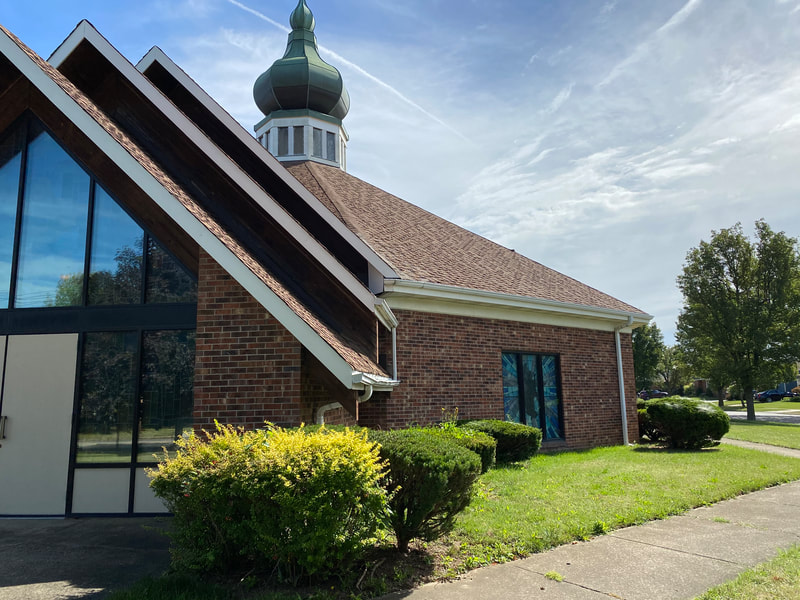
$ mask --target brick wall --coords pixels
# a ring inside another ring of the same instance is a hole
[[[450,411],[457,407],[460,418],[503,418],[502,372],[501,355],[503,351],[559,354],[562,380],[564,427],[567,446],[576,448],[622,443],[621,420],[614,333],[608,332],[397,310],[398,376],[403,383],[390,394],[380,394],[361,406],[359,423],[368,426],[402,427],[410,423],[424,423],[441,420],[443,408]],[[625,374],[629,439],[635,442],[638,432],[631,336],[622,334],[623,366]],[[388,335],[383,336],[381,348],[391,347]]]
[[[213,430],[215,418],[221,423],[257,427],[268,421],[285,426],[299,425],[301,418],[301,345],[295,338],[206,253],[201,250],[198,283],[197,325],[194,400],[195,427]]]

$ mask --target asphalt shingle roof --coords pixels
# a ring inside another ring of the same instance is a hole
[[[337,168],[310,161],[287,164],[288,170],[347,226],[398,272],[403,279],[580,305],[644,314],[641,310],[452,223]]]

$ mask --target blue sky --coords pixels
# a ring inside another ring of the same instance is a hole
[[[521,1],[389,0],[307,0],[317,20],[316,32],[323,58],[341,70],[353,102],[345,124],[349,132],[348,169],[352,174],[651,313],[670,343],[681,301],[675,283],[687,251],[715,231],[741,221],[749,233],[756,218],[795,237],[800,233],[800,0]],[[134,3],[88,1],[58,2],[6,2],[0,10],[0,22],[46,58],[82,18],[87,18],[134,64],[153,44],[161,47],[249,130],[261,118],[250,95],[254,79],[284,52],[288,19],[296,0],[146,0]]]

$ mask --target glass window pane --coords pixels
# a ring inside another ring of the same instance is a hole
[[[80,417],[76,461],[82,463],[131,462],[132,427],[137,373],[136,362],[137,332],[86,333],[81,367]]]
[[[99,186],[95,184],[95,196],[89,280],[89,304],[131,304],[141,302],[143,251],[143,231],[119,205]]]
[[[293,154],[300,155],[305,153],[304,144],[304,127],[300,126],[294,126],[293,129]]]
[[[193,387],[195,344],[195,335],[193,331],[161,331],[144,333],[143,344],[141,395],[142,400],[137,462],[155,462],[154,454],[161,455],[162,447],[168,450],[174,449],[174,441],[185,432],[192,429]]]
[[[11,268],[12,262],[18,198],[21,155],[24,142],[24,125],[18,127],[0,142],[0,309],[8,307],[10,288]]]
[[[542,366],[542,372],[545,406],[545,421],[544,434],[547,439],[559,439],[563,437],[563,433],[560,414],[560,409],[561,401],[558,394],[558,360],[556,356],[548,355],[541,356]]]
[[[285,156],[289,154],[289,150],[288,145],[289,140],[288,127],[278,127],[278,156]]]
[[[510,353],[502,353],[503,384],[504,412],[505,420],[509,421],[520,422],[519,395],[519,390],[517,362],[517,355]]]
[[[336,160],[335,152],[336,146],[336,135],[331,132],[326,132],[327,148],[326,158],[329,160],[334,161]]]
[[[152,238],[148,238],[147,261],[146,303],[163,303],[196,302],[196,296],[197,286],[195,278],[190,274]]]
[[[523,371],[523,387],[525,410],[525,424],[535,427],[541,428],[539,411],[540,405],[539,400],[536,355],[531,355],[527,354],[521,356]]]
[[[322,130],[315,128],[313,130],[313,156],[318,157],[322,157]]]
[[[32,133],[28,148],[16,296],[14,302],[15,307],[69,306],[81,304],[90,178],[73,159],[45,132],[40,130]]]

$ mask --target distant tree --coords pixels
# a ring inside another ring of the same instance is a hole
[[[699,337],[687,339],[678,331],[678,344],[685,361],[688,367],[694,375],[707,380],[712,390],[715,390],[719,406],[723,408],[727,389],[735,379],[727,356],[723,353],[719,353],[709,341]]]
[[[678,337],[682,346],[688,346],[696,351],[705,346],[709,360],[722,371],[727,370],[744,391],[748,420],[755,420],[752,390],[757,383],[800,356],[800,257],[796,239],[774,231],[761,219],[755,223],[756,239],[751,242],[745,235],[740,224],[712,233],[710,242],[701,241],[700,245],[688,252],[682,273],[678,278],[678,285],[684,297],[684,305],[678,320]]]
[[[655,322],[633,329],[632,340],[635,380],[637,391],[650,388],[657,375],[657,367],[664,348],[663,335]]]
[[[681,393],[685,384],[689,382],[690,378],[690,372],[679,346],[664,346],[660,354],[656,370],[662,389],[670,393]]]

